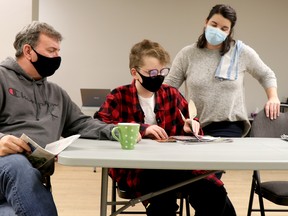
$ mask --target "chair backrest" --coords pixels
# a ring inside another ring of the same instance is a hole
[[[270,120],[270,118],[267,118],[264,110],[261,110],[256,116],[254,120],[253,121],[250,134],[251,137],[279,137],[283,134],[284,134],[288,135],[288,112],[282,113],[280,113],[280,115],[277,119],[273,120]]]

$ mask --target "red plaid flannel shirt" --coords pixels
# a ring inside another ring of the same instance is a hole
[[[137,94],[134,80],[131,85],[122,86],[115,89],[108,95],[105,101],[97,113],[95,113],[94,118],[97,118],[107,123],[117,124],[119,122],[135,122],[140,123],[140,132],[142,136],[144,135],[146,128],[150,125],[144,124],[144,114],[141,108]],[[186,134],[184,133],[183,128],[184,123],[181,117],[179,110],[182,112],[185,117],[188,117],[188,106],[187,102],[181,93],[176,88],[163,84],[161,88],[155,93],[155,111],[157,124],[164,129],[169,136]],[[109,175],[118,182],[125,182],[132,189],[136,189],[140,182],[139,174],[145,170],[141,169],[129,169],[111,168],[109,171]],[[218,179],[215,175],[211,175],[205,178],[220,186],[223,185],[222,181]],[[191,172],[196,175],[198,175],[208,172],[204,170],[192,170]]]

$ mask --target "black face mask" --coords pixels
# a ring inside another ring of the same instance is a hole
[[[164,80],[164,76],[160,75],[158,75],[154,77],[148,77],[144,76],[140,73],[137,71],[139,75],[140,75],[142,79],[142,83],[141,84],[144,88],[148,90],[148,91],[155,92],[159,90]]]
[[[42,55],[37,52],[33,47],[31,47],[33,50],[37,55],[37,61],[35,62],[30,61],[33,65],[34,67],[42,78],[50,76],[54,74],[56,70],[60,67],[61,61],[61,57],[54,57],[50,58]]]

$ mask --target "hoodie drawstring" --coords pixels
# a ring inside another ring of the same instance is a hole
[[[39,107],[36,94],[36,90],[37,84],[36,85],[35,81],[33,81],[33,89],[34,99],[36,107],[36,119],[38,122],[39,118]]]
[[[44,90],[44,95],[45,103],[47,106],[48,111],[51,115],[53,117],[58,118],[58,116],[54,114],[53,113],[53,105],[52,107],[50,103],[49,103],[47,95],[45,91]],[[42,84],[45,86],[45,83]],[[45,87],[44,89],[46,89]]]

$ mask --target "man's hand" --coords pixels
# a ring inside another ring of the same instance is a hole
[[[0,156],[3,156],[11,154],[21,153],[24,151],[30,152],[31,150],[28,144],[19,138],[15,137],[17,136],[9,135],[4,135],[0,140]]]
[[[165,130],[157,125],[152,125],[148,127],[145,132],[145,137],[149,137],[153,139],[161,140],[168,139],[168,136]]]

